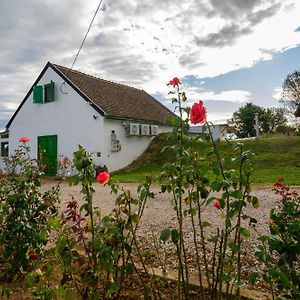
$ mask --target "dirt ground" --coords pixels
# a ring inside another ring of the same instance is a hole
[[[160,185],[154,184],[151,189],[155,195],[154,199],[148,199],[144,214],[139,227],[139,234],[147,263],[152,267],[161,267],[161,262],[157,262],[157,251],[154,250],[157,244],[161,230],[170,227],[176,227],[177,221],[171,194],[160,192]],[[248,214],[257,219],[257,229],[260,234],[268,234],[269,211],[274,207],[280,198],[272,192],[272,186],[268,187],[254,187],[251,194],[259,198],[260,204],[259,209],[251,208],[247,209]],[[246,271],[244,277],[249,276],[252,271],[257,271],[263,268],[260,263],[255,260],[254,253],[257,242],[257,233],[252,230],[251,237],[244,240],[243,245],[245,251],[242,258],[243,266]],[[95,192],[93,199],[94,206],[100,207],[102,215],[109,214],[114,207],[116,195],[112,194],[109,186],[104,186],[97,183],[94,184]],[[185,237],[187,248],[187,252],[189,259],[189,267],[191,276],[197,276],[197,270],[195,262],[195,252],[192,227],[188,216],[187,221],[184,223]],[[66,207],[66,203],[73,197],[81,204],[83,203],[82,196],[80,192],[80,186],[70,186],[65,181],[61,186],[61,200],[60,209],[62,213]],[[211,223],[211,227],[206,230],[213,232],[217,227],[224,224],[224,218],[221,211],[212,206],[204,207],[202,215],[203,219]],[[162,255],[161,259],[167,270],[175,270],[177,266],[176,260],[174,258],[174,249],[172,243],[167,243],[163,245],[159,244],[159,251]],[[123,188],[136,194],[137,184],[122,184]],[[254,288],[265,292],[267,291],[262,281]],[[43,184],[43,189],[48,189],[55,183],[50,181]],[[247,221],[242,225],[248,227]],[[211,245],[207,244],[209,252]],[[300,191],[298,186],[295,190]]]

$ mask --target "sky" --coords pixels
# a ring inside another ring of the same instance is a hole
[[[170,87],[166,85],[174,76],[179,77],[182,83],[180,89],[186,93],[188,106],[203,99],[208,115],[208,120],[218,124],[232,117],[232,113],[248,102],[264,107],[279,106],[282,84],[287,75],[300,68],[300,0],[142,0],[102,0],[100,8],[81,52],[73,68],[80,71],[105,79],[143,89],[173,110],[168,94]],[[4,127],[48,61],[68,67],[71,66],[99,2],[95,0],[0,0],[0,129]]]

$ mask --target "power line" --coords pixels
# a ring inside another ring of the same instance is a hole
[[[96,10],[92,19],[89,26],[87,31],[81,44],[78,51],[72,64],[70,69],[72,70],[75,63],[79,55],[87,37],[91,28],[95,18],[99,10],[102,3],[102,0],[100,0]]]
[[[70,69],[69,68],[68,73],[70,73],[73,68],[76,61],[79,55],[87,37],[89,33],[95,18],[99,10],[102,3],[102,0],[100,0],[98,4],[97,8],[91,21],[87,31],[76,55]],[[64,81],[61,85],[60,90],[63,94],[67,94],[68,93],[63,91],[63,86],[67,83]]]

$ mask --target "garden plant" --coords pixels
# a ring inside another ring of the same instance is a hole
[[[192,299],[196,293],[198,299],[242,299],[241,288],[246,284],[254,283],[257,278],[262,277],[269,287],[272,299],[299,299],[299,234],[300,214],[299,195],[288,187],[281,177],[275,184],[275,193],[282,198],[270,212],[269,235],[260,236],[255,254],[260,263],[264,264],[264,273],[255,272],[251,275],[249,283],[245,277],[246,271],[242,259],[246,252],[246,243],[252,233],[259,234],[259,223],[249,212],[259,208],[259,200],[252,192],[251,186],[255,155],[238,142],[229,142],[232,148],[230,156],[222,156],[218,149],[218,144],[212,137],[213,124],[207,122],[206,109],[202,100],[189,107],[185,92],[181,91],[181,81],[176,77],[169,82],[171,98],[178,116],[173,118],[174,131],[168,136],[173,142],[161,150],[172,154],[174,161],[165,163],[158,178],[147,176],[134,192],[115,183],[106,169],[96,170],[92,157],[101,153],[89,153],[80,145],[72,160],[63,156],[60,162],[61,175],[68,175],[71,169],[74,175],[69,179],[70,185],[80,185],[81,200],[71,195],[61,216],[58,215],[60,182],[49,191],[41,192],[43,173],[43,166],[30,158],[29,138],[20,138],[21,145],[13,155],[7,159],[7,169],[11,174],[0,182],[0,247],[1,279],[8,281],[23,277],[26,285],[31,291],[35,299],[126,299],[127,291],[131,281],[138,282],[145,299],[166,299],[165,289],[172,289],[172,299]],[[174,208],[175,223],[169,224],[160,232],[151,231],[152,245],[145,247],[140,227],[146,207],[157,196],[150,190],[154,180],[158,182],[161,193],[171,200]],[[167,274],[165,260],[168,255],[163,247],[167,242],[176,261],[176,287],[165,278],[158,278],[152,274],[153,267],[147,258],[150,246],[164,272],[163,277]],[[95,184],[107,185],[115,198],[115,208],[105,216],[94,203]],[[205,155],[200,155],[193,145],[201,145],[208,140],[211,146]],[[190,123],[202,125],[202,132],[197,136],[189,136]],[[198,283],[198,289],[191,285],[191,266],[195,267]],[[211,209],[214,219],[220,219],[216,226],[204,216],[206,209]],[[8,297],[10,293],[3,287],[0,292]]]

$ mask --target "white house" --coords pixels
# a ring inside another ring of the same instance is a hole
[[[20,144],[19,138],[24,136],[30,138],[31,157],[42,159],[47,164],[46,175],[55,175],[57,171],[57,163],[59,158],[64,156],[72,159],[74,151],[78,150],[78,144],[82,145],[88,151],[99,151],[101,155],[95,163],[99,165],[106,165],[109,171],[117,170],[128,165],[145,150],[155,135],[172,130],[170,119],[175,115],[154,98],[142,90],[108,81],[48,62],[9,121],[1,139],[1,157],[12,154]]]
[[[227,124],[217,124],[213,126],[211,126],[212,136],[214,140],[223,140],[227,138]],[[203,129],[203,127],[201,126],[191,126],[188,134],[195,135],[202,133]],[[208,129],[206,128],[204,128],[204,133],[208,134]]]

